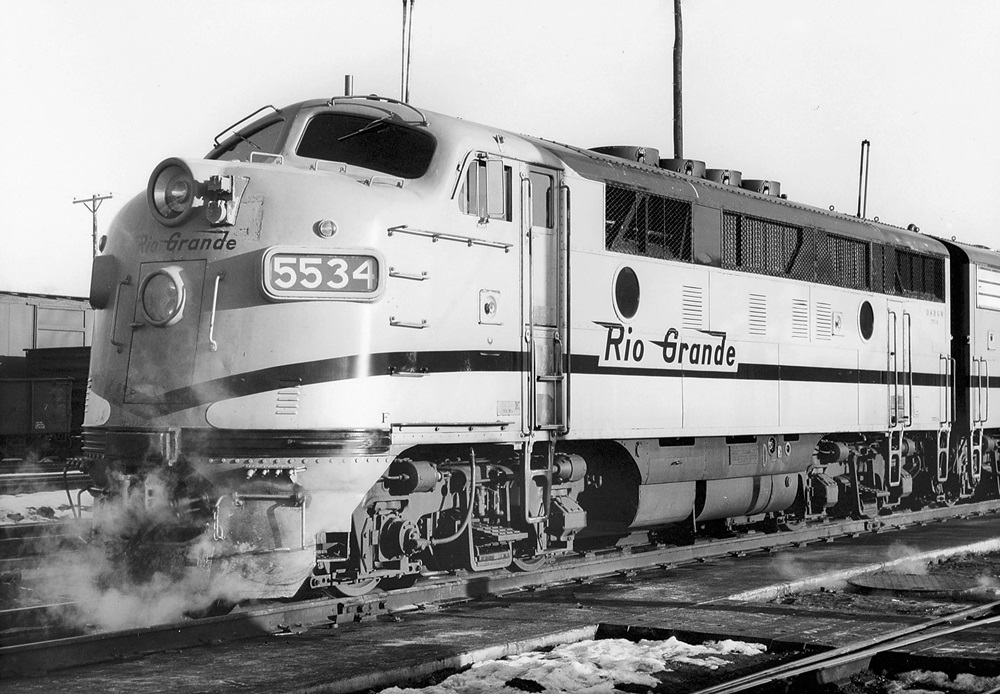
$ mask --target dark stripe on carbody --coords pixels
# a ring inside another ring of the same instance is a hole
[[[713,379],[832,383],[846,383],[866,385],[887,385],[891,379],[888,371],[834,367],[740,363],[735,371],[683,370],[675,367],[665,368],[631,367],[600,365],[598,357],[591,355],[574,355],[572,359],[571,374],[628,375],[698,378]],[[944,387],[947,378],[939,374],[914,372],[913,377],[913,386],[925,386]],[[899,381],[901,386],[907,375],[899,371]]]
[[[674,367],[668,368],[642,368],[600,365],[597,357],[590,355],[574,355],[570,373],[659,376],[732,380],[747,380],[846,383],[885,384],[886,373],[881,371],[826,367],[745,363],[739,363],[735,371],[682,369]],[[915,385],[923,385],[916,382],[915,373]]]
[[[426,373],[501,372],[519,372],[523,370],[524,354],[515,352],[432,351],[384,353],[361,356],[357,355],[283,365],[227,376],[165,393],[165,413],[217,401],[272,391],[297,385],[306,385],[385,375],[395,372]],[[772,381],[885,385],[890,382],[887,371],[810,366],[740,363],[735,371],[683,370],[679,368],[628,367],[600,365],[598,357],[593,355],[572,355],[570,374],[642,377]],[[913,386],[945,386],[945,376],[931,373],[913,373]],[[900,385],[904,380],[904,374],[900,373]]]
[[[422,352],[401,352],[348,356],[276,366],[215,379],[165,393],[165,401],[171,403],[168,411],[175,411],[198,405],[290,387],[386,375],[394,373],[518,372],[522,370],[522,354],[509,352],[428,351]]]

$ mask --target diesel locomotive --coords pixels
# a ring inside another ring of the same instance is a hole
[[[169,158],[154,168],[146,189],[119,212],[95,260],[90,298],[96,317],[83,445],[100,507],[126,506],[143,521],[145,539],[201,547],[215,570],[237,572],[262,598],[312,589],[351,595],[406,582],[431,569],[532,569],[561,554],[638,540],[663,542],[754,526],[774,530],[829,516],[858,518],[998,494],[997,450],[1000,404],[990,406],[999,383],[1000,255],[989,250],[789,201],[776,183],[688,160],[662,159],[654,148],[623,146],[583,149],[467,122],[383,97],[365,96],[312,101],[258,111],[220,136],[205,159]]]

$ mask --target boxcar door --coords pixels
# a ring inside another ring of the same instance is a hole
[[[559,171],[536,166],[524,165],[521,170],[521,220],[525,250],[523,297],[527,376],[524,413],[526,430],[565,433],[568,428],[568,374],[564,357],[566,352],[567,276],[565,245],[567,230],[564,206],[561,201]]]

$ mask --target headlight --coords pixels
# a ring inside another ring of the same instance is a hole
[[[198,185],[187,165],[179,159],[173,158],[164,161],[153,170],[147,189],[147,198],[150,209],[159,222],[167,226],[176,226],[186,221],[192,212],[198,196]]]
[[[143,280],[139,293],[140,302],[145,317],[150,324],[160,327],[164,327],[175,324],[182,318],[186,297],[186,290],[180,268],[176,266],[170,266],[154,271]]]

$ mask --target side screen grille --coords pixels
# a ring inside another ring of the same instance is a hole
[[[722,235],[722,268],[901,296],[943,302],[945,298],[945,262],[943,258],[870,241],[730,212],[724,212]]]
[[[639,190],[607,183],[605,215],[606,249],[610,251],[670,260],[691,261],[691,203],[668,198]]]

